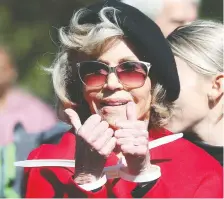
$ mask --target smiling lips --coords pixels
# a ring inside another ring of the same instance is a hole
[[[130,103],[130,100],[118,99],[110,99],[106,100],[103,100],[101,103],[102,106],[117,106],[126,105],[129,101]]]

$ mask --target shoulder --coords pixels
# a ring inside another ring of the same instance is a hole
[[[196,162],[199,166],[200,164],[200,169],[212,167],[214,167],[218,166],[218,168],[222,168],[216,159],[215,159],[209,154],[207,152],[191,142],[183,138],[181,138],[171,142],[158,147],[151,150],[153,155],[154,153],[157,157],[160,153],[161,154],[166,157],[172,157],[173,162],[174,161],[178,161],[180,165],[183,161],[183,163],[187,163],[187,165],[192,165]],[[151,137],[152,135],[153,139],[157,139],[168,135],[172,135],[172,132],[169,131],[165,129],[161,129],[163,130],[152,131],[151,133]],[[196,169],[198,168],[194,166],[195,170]]]
[[[196,196],[202,198],[209,196],[214,197],[223,195],[221,193],[223,182],[223,170],[218,161],[216,160],[202,149],[185,139],[182,138],[169,143],[155,148],[150,150],[151,162],[160,166],[162,175],[160,179],[165,185],[169,191],[170,197],[176,197],[180,198],[185,197],[191,197]],[[168,135],[173,134],[166,130],[160,130],[158,131],[153,131],[154,135],[150,136],[156,139]]]
[[[35,149],[29,154],[28,159],[28,160],[39,159],[74,159],[75,149],[75,135],[70,131],[68,131],[62,136],[61,141],[57,144],[44,144],[39,147]]]
[[[215,169],[220,171],[220,168],[222,171],[222,168],[217,160],[212,157],[212,156],[202,149],[189,141],[183,138],[179,139],[164,145],[158,147],[151,150],[152,152],[152,156],[159,157],[163,156],[164,158],[168,159],[172,159],[172,162],[173,166],[178,167],[178,164],[181,168],[183,165],[185,169],[191,169],[195,171],[196,172],[203,172],[207,170],[213,170]],[[165,130],[167,134],[165,135],[169,135],[169,131]]]
[[[189,194],[189,198],[199,187],[204,186],[204,182],[210,182],[211,187],[215,187],[214,191],[222,186],[222,180],[223,172],[222,168],[217,160],[216,160],[202,149],[185,139],[182,138],[177,140],[153,149],[151,151],[151,159],[153,164],[157,164],[160,166],[162,174],[162,178],[169,188],[169,190],[179,197],[184,196],[177,190],[182,190],[180,191],[186,190],[185,195]],[[182,188],[187,185],[188,187]]]

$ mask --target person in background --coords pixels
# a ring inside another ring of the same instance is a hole
[[[174,108],[173,115],[167,126],[173,133],[183,132],[185,133],[185,137],[192,141],[212,155],[223,165],[223,148],[224,144],[223,135],[223,126],[224,122],[223,115],[223,106],[224,82],[223,59],[223,42],[224,28],[222,23],[218,22],[199,20],[192,23],[192,24],[181,27],[176,30],[169,35],[168,40],[175,56],[181,87],[179,98],[174,103]]]
[[[200,4],[200,0],[121,0],[121,2],[128,4],[138,9],[154,21],[155,21],[162,31],[165,36],[168,36],[173,30],[182,25],[184,25],[193,21],[197,19],[198,15],[198,12]]]
[[[13,163],[17,160],[26,159],[30,151],[41,144],[46,142],[53,143],[59,140],[62,133],[66,129],[62,122],[58,122],[55,112],[47,105],[39,99],[15,86],[15,83],[17,76],[15,65],[6,47],[1,46],[0,49],[0,198],[9,197],[22,197],[21,189],[23,170],[20,168],[15,169]]]

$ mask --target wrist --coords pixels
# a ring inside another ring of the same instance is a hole
[[[77,173],[79,174],[75,174],[73,179],[74,179],[75,182],[79,185],[90,183],[95,182],[93,181],[97,181],[97,177],[92,174],[86,173]]]
[[[74,178],[73,178],[76,183],[79,184],[85,184],[94,182],[98,180],[103,176],[103,172],[101,171],[94,170],[90,169],[83,169],[85,168],[79,169],[77,168],[75,171]]]
[[[149,182],[153,181],[157,179],[161,176],[161,172],[160,167],[155,165],[151,165],[149,168],[136,175],[134,174],[129,173],[129,169],[126,167],[122,167],[120,170],[120,177],[125,180],[138,183]]]
[[[150,170],[151,166],[152,166],[150,162],[147,163],[145,162],[141,164],[127,164],[127,169],[128,173],[130,173],[132,175],[141,175],[143,173],[148,172],[146,171]]]
[[[98,167],[97,165],[92,167],[93,166],[87,166],[75,165],[75,171],[74,178],[79,177],[77,176],[82,177],[91,178],[95,179],[93,178],[100,179],[98,178],[102,177],[104,167],[103,166]]]
[[[80,179],[79,181],[77,177],[76,180],[78,181],[74,181],[78,184],[78,186],[81,188],[87,191],[91,191],[98,190],[100,188],[102,188],[107,181],[106,175],[103,175],[102,177],[96,180],[95,179],[97,178],[92,179],[88,177],[87,178],[85,182],[85,184],[83,180],[81,184],[80,181]],[[87,181],[90,180],[90,182]],[[94,181],[91,181],[92,180]]]
[[[142,157],[138,157],[131,155],[126,156],[125,158],[127,163],[126,163],[128,171],[131,175],[139,175],[150,169],[151,165],[150,158],[149,159],[149,154],[147,154],[147,156]]]

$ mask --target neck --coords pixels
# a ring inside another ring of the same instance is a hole
[[[192,131],[198,135],[201,140],[203,140],[204,143],[215,146],[224,146],[223,133],[223,127],[224,122],[223,115],[224,107],[222,103],[223,98],[219,102],[214,108],[210,109],[210,110],[206,118],[205,118],[199,123],[195,125],[192,129]]]

